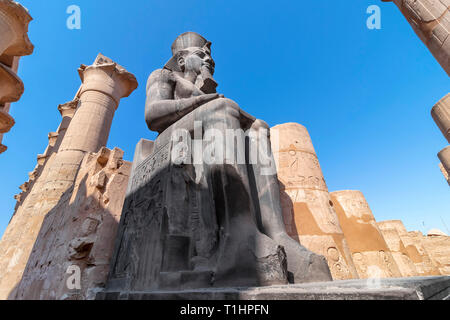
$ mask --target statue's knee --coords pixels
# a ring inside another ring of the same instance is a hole
[[[269,130],[270,128],[268,124],[264,121],[260,119],[257,119],[252,123],[251,128],[253,130],[257,130],[257,131],[261,129]]]
[[[222,111],[227,114],[239,114],[239,107],[233,100],[226,98],[221,98],[217,99],[217,109],[218,111]]]
[[[212,112],[208,112],[208,117],[219,118],[223,119],[226,118],[230,117],[239,118],[240,112],[239,106],[232,100],[225,98],[221,98],[214,100],[214,102],[212,108],[207,108]]]

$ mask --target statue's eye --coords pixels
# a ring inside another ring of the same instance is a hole
[[[204,58],[205,54],[204,52],[200,51],[195,51],[197,52],[193,53],[201,58]]]

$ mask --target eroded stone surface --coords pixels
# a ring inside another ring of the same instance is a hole
[[[383,236],[377,225],[372,212],[363,194],[360,191],[346,190],[342,191],[331,192],[331,197],[349,247],[360,278],[382,278],[401,277],[401,273]]]
[[[8,297],[12,299],[92,299],[97,288],[104,286],[109,268],[109,264],[122,207],[131,167],[131,163],[122,160],[123,151],[117,148],[113,150],[105,148],[94,154],[87,154],[82,161],[74,186],[62,197],[54,208],[46,214],[20,283]],[[81,272],[81,289],[72,289],[67,286],[67,280],[73,273],[68,271],[72,266],[77,266]]]
[[[81,68],[83,83],[75,100],[67,104],[58,107],[63,117],[61,124],[56,133],[49,135],[49,144],[43,154],[38,156],[38,163],[30,178],[29,184],[23,184],[22,193],[16,197],[18,201],[14,215],[4,234],[0,243],[0,299],[7,299],[21,279],[33,246],[41,232],[42,225],[46,215],[66,199],[70,199],[74,184],[82,161],[87,153],[96,152],[106,144],[113,116],[122,95],[128,95],[136,88],[137,83],[133,76],[117,65],[108,61],[104,63],[96,59],[96,63],[92,66]]]
[[[28,32],[28,24],[32,19],[27,10],[17,2],[9,0],[0,0],[0,33],[2,36],[0,39],[0,55],[5,54],[13,56],[22,56],[31,54],[34,48],[29,39],[27,34]]]
[[[428,253],[433,262],[437,267],[442,275],[450,275],[450,237],[441,231],[440,233],[435,231],[427,234],[428,235],[421,238],[421,241],[425,249]]]
[[[408,256],[414,264],[419,275],[424,276],[437,275],[441,275],[438,269],[431,259],[427,251],[422,244],[420,238],[422,233],[408,232],[403,224],[401,220],[388,220],[384,221],[378,222],[378,224],[383,230],[388,229],[395,229],[400,237],[405,247]]]
[[[9,131],[14,124],[12,117],[8,115],[10,107],[10,103],[19,100],[24,91],[24,85],[17,75],[19,56],[28,55],[33,52],[33,46],[28,38],[28,24],[32,19],[27,10],[17,2],[9,0],[0,0],[0,84],[0,154],[6,151],[7,147],[2,144],[3,134]]]
[[[271,128],[271,138],[272,148],[277,166],[277,170],[280,187],[281,204],[283,211],[283,216],[287,231],[290,236],[298,241],[309,250],[326,257],[334,280],[358,278],[347,243],[336,214],[333,208],[324,177],[310,137],[305,127],[296,123],[286,123]]]
[[[401,274],[405,277],[418,276],[419,274],[414,264],[410,258],[407,250],[396,229],[389,226],[385,226],[381,223],[378,225],[389,248],[400,270]]]

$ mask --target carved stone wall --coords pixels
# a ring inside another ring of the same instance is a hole
[[[113,150],[103,148],[97,153],[86,154],[82,162],[74,186],[60,198],[59,202],[45,217],[20,283],[9,296],[10,299],[93,299],[97,288],[104,286],[109,269],[110,260],[124,199],[131,167],[131,163],[122,160],[123,151],[117,148]],[[76,290],[68,286],[67,282],[72,273],[67,271],[74,266],[80,269],[81,288]]]
[[[450,75],[450,39],[449,35],[450,25],[450,0],[393,0],[419,37],[428,48],[447,73]],[[388,2],[392,0],[383,0],[381,1]]]
[[[384,239],[377,225],[371,210],[364,196],[360,191],[347,190],[345,191],[337,191],[331,193],[331,198],[333,203],[346,238],[356,267],[360,278],[380,278],[401,277],[400,271],[385,240]]]
[[[271,135],[272,149],[277,167],[277,171],[280,184],[280,193],[284,219],[288,234],[310,250],[326,257],[334,280],[358,278],[345,237],[338,220],[336,213],[333,208],[324,177],[310,137],[305,127],[296,123],[287,123],[271,128]]]

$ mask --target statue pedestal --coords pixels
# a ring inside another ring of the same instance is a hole
[[[96,297],[97,300],[450,300],[450,277],[446,276],[422,277],[356,280],[345,280],[294,285],[282,285],[262,287],[201,289],[191,290],[169,291],[129,292],[99,292]]]

